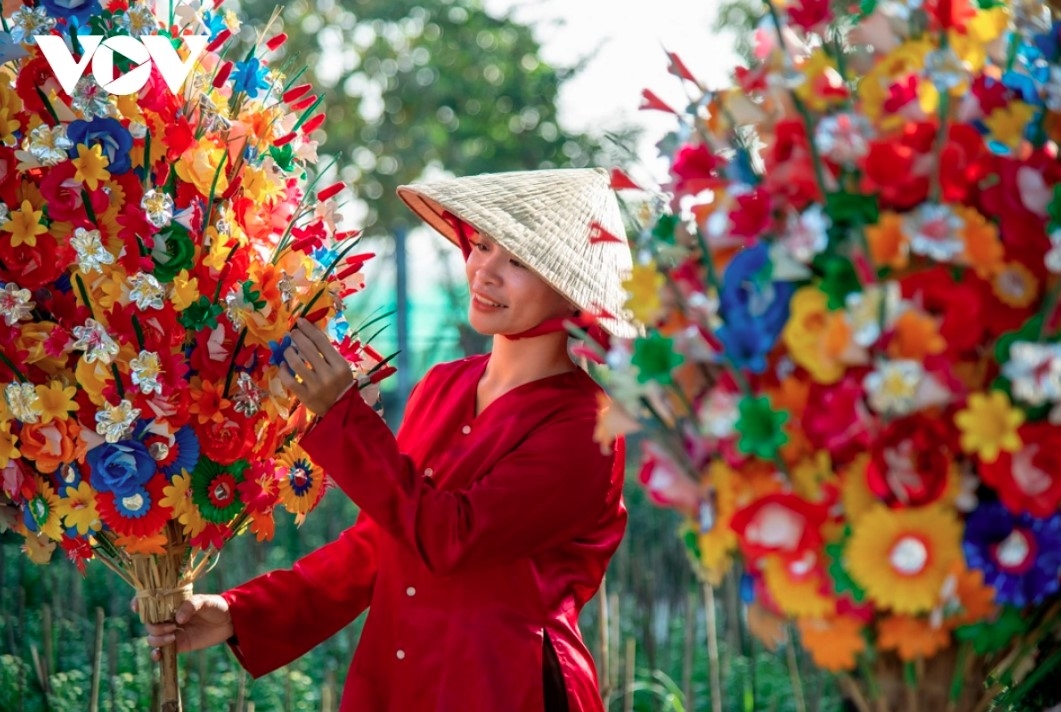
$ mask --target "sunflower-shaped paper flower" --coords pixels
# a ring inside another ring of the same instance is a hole
[[[279,503],[290,512],[296,515],[296,522],[301,523],[305,517],[318,503],[324,491],[324,474],[320,467],[315,464],[298,444],[291,444],[276,458],[276,474]]]
[[[858,519],[844,553],[845,567],[879,607],[892,609],[897,613],[915,614],[928,611],[937,603],[943,582],[951,565],[961,557],[961,524],[950,511],[936,507],[896,510],[878,506]]]

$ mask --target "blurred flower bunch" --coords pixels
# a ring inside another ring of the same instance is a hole
[[[688,109],[676,110],[647,90],[643,108],[674,113],[681,128],[665,142],[672,180],[656,209],[643,211],[628,306],[647,328],[644,337],[611,348],[606,379],[614,404],[600,422],[601,436],[639,431],[644,437],[640,481],[657,503],[686,513],[696,559],[709,580],[718,584],[736,559],[743,573],[747,600],[796,624],[803,644],[821,667],[846,672],[882,651],[914,664],[956,646],[962,655],[998,659],[1018,641],[1030,659],[1005,659],[1003,682],[1028,671],[1039,642],[1058,626],[1061,582],[1061,240],[1061,27],[1042,3],[993,0],[870,0],[855,14],[840,15],[828,0],[792,0],[786,5],[767,3],[757,31],[753,66],[737,68],[731,88],[711,92],[672,54],[671,69],[688,91]]]
[[[46,561],[57,544],[79,565],[96,556],[120,571],[127,556],[165,553],[177,545],[206,556],[243,530],[269,539],[277,506],[301,519],[317,504],[325,487],[324,474],[294,442],[309,420],[278,379],[290,330],[298,317],[328,327],[362,378],[374,381],[391,371],[344,317],[343,299],[363,288],[362,264],[373,255],[356,253],[357,234],[336,229],[340,183],[319,190],[307,173],[317,159],[313,133],[325,119],[310,86],[268,64],[286,37],[262,31],[250,51],[237,43],[238,21],[210,6],[153,4],[133,0],[53,2],[4,3],[4,64],[0,70],[0,454],[4,493],[21,508],[20,528],[32,558]],[[111,94],[98,84],[101,53],[68,95],[39,46],[40,37],[60,37],[75,60],[88,63],[88,35],[131,38],[162,37],[191,68],[183,85],[172,89],[156,63],[138,66],[120,53],[111,53],[114,76],[151,69],[142,90],[126,95]],[[205,37],[191,56],[194,36]]]

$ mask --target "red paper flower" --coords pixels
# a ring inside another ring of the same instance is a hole
[[[943,420],[921,415],[917,415],[891,422],[872,446],[871,458],[866,471],[867,483],[871,491],[881,500],[894,508],[917,507],[929,504],[939,499],[947,489],[951,472],[954,435]]]
[[[1002,503],[1014,514],[1028,513],[1035,517],[1046,518],[1057,512],[1061,501],[1061,433],[1056,426],[1043,422],[1036,422],[1022,425],[1018,431],[1023,443],[1022,447],[1017,453],[1002,452],[994,463],[979,462],[979,472],[984,482],[996,490]]]
[[[815,448],[828,451],[836,463],[847,463],[858,454],[865,451],[870,441],[873,418],[864,402],[860,376],[852,373],[835,385],[827,386],[816,383],[811,384],[807,404],[803,418],[803,426],[805,433]]]
[[[822,542],[821,526],[827,519],[827,511],[823,505],[811,503],[791,493],[773,493],[757,499],[750,505],[736,512],[731,522],[731,527],[738,535],[741,548],[745,555],[754,560],[768,554],[777,554],[786,559],[800,558],[806,551],[819,549]]]
[[[686,144],[677,153],[671,168],[671,174],[673,178],[673,188],[676,195],[691,194],[696,194],[717,184],[719,178],[718,171],[723,161],[710,150],[706,144]]]

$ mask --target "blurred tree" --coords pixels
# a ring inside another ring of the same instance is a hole
[[[558,88],[580,68],[553,68],[544,62],[532,30],[507,16],[498,18],[485,13],[480,0],[364,0],[342,4],[333,0],[296,0],[282,10],[283,31],[290,35],[284,51],[294,58],[293,66],[308,66],[307,79],[323,92],[327,113],[326,134],[320,153],[339,157],[342,177],[351,184],[368,212],[361,226],[368,235],[389,234],[400,225],[412,223],[411,216],[393,197],[396,186],[419,179],[425,169],[446,170],[460,176],[492,171],[620,163],[621,152],[588,135],[566,133],[557,123]],[[271,1],[243,0],[242,7],[247,27],[262,29],[276,5]],[[620,131],[617,140],[632,146],[633,133]]]

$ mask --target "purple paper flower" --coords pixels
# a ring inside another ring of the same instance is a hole
[[[963,546],[968,566],[983,571],[985,583],[995,588],[997,601],[1021,607],[1030,604],[1037,604],[1061,588],[1061,513],[1056,513],[1048,518],[1038,518],[1025,513],[1015,516],[998,502],[983,504],[968,517]]]

